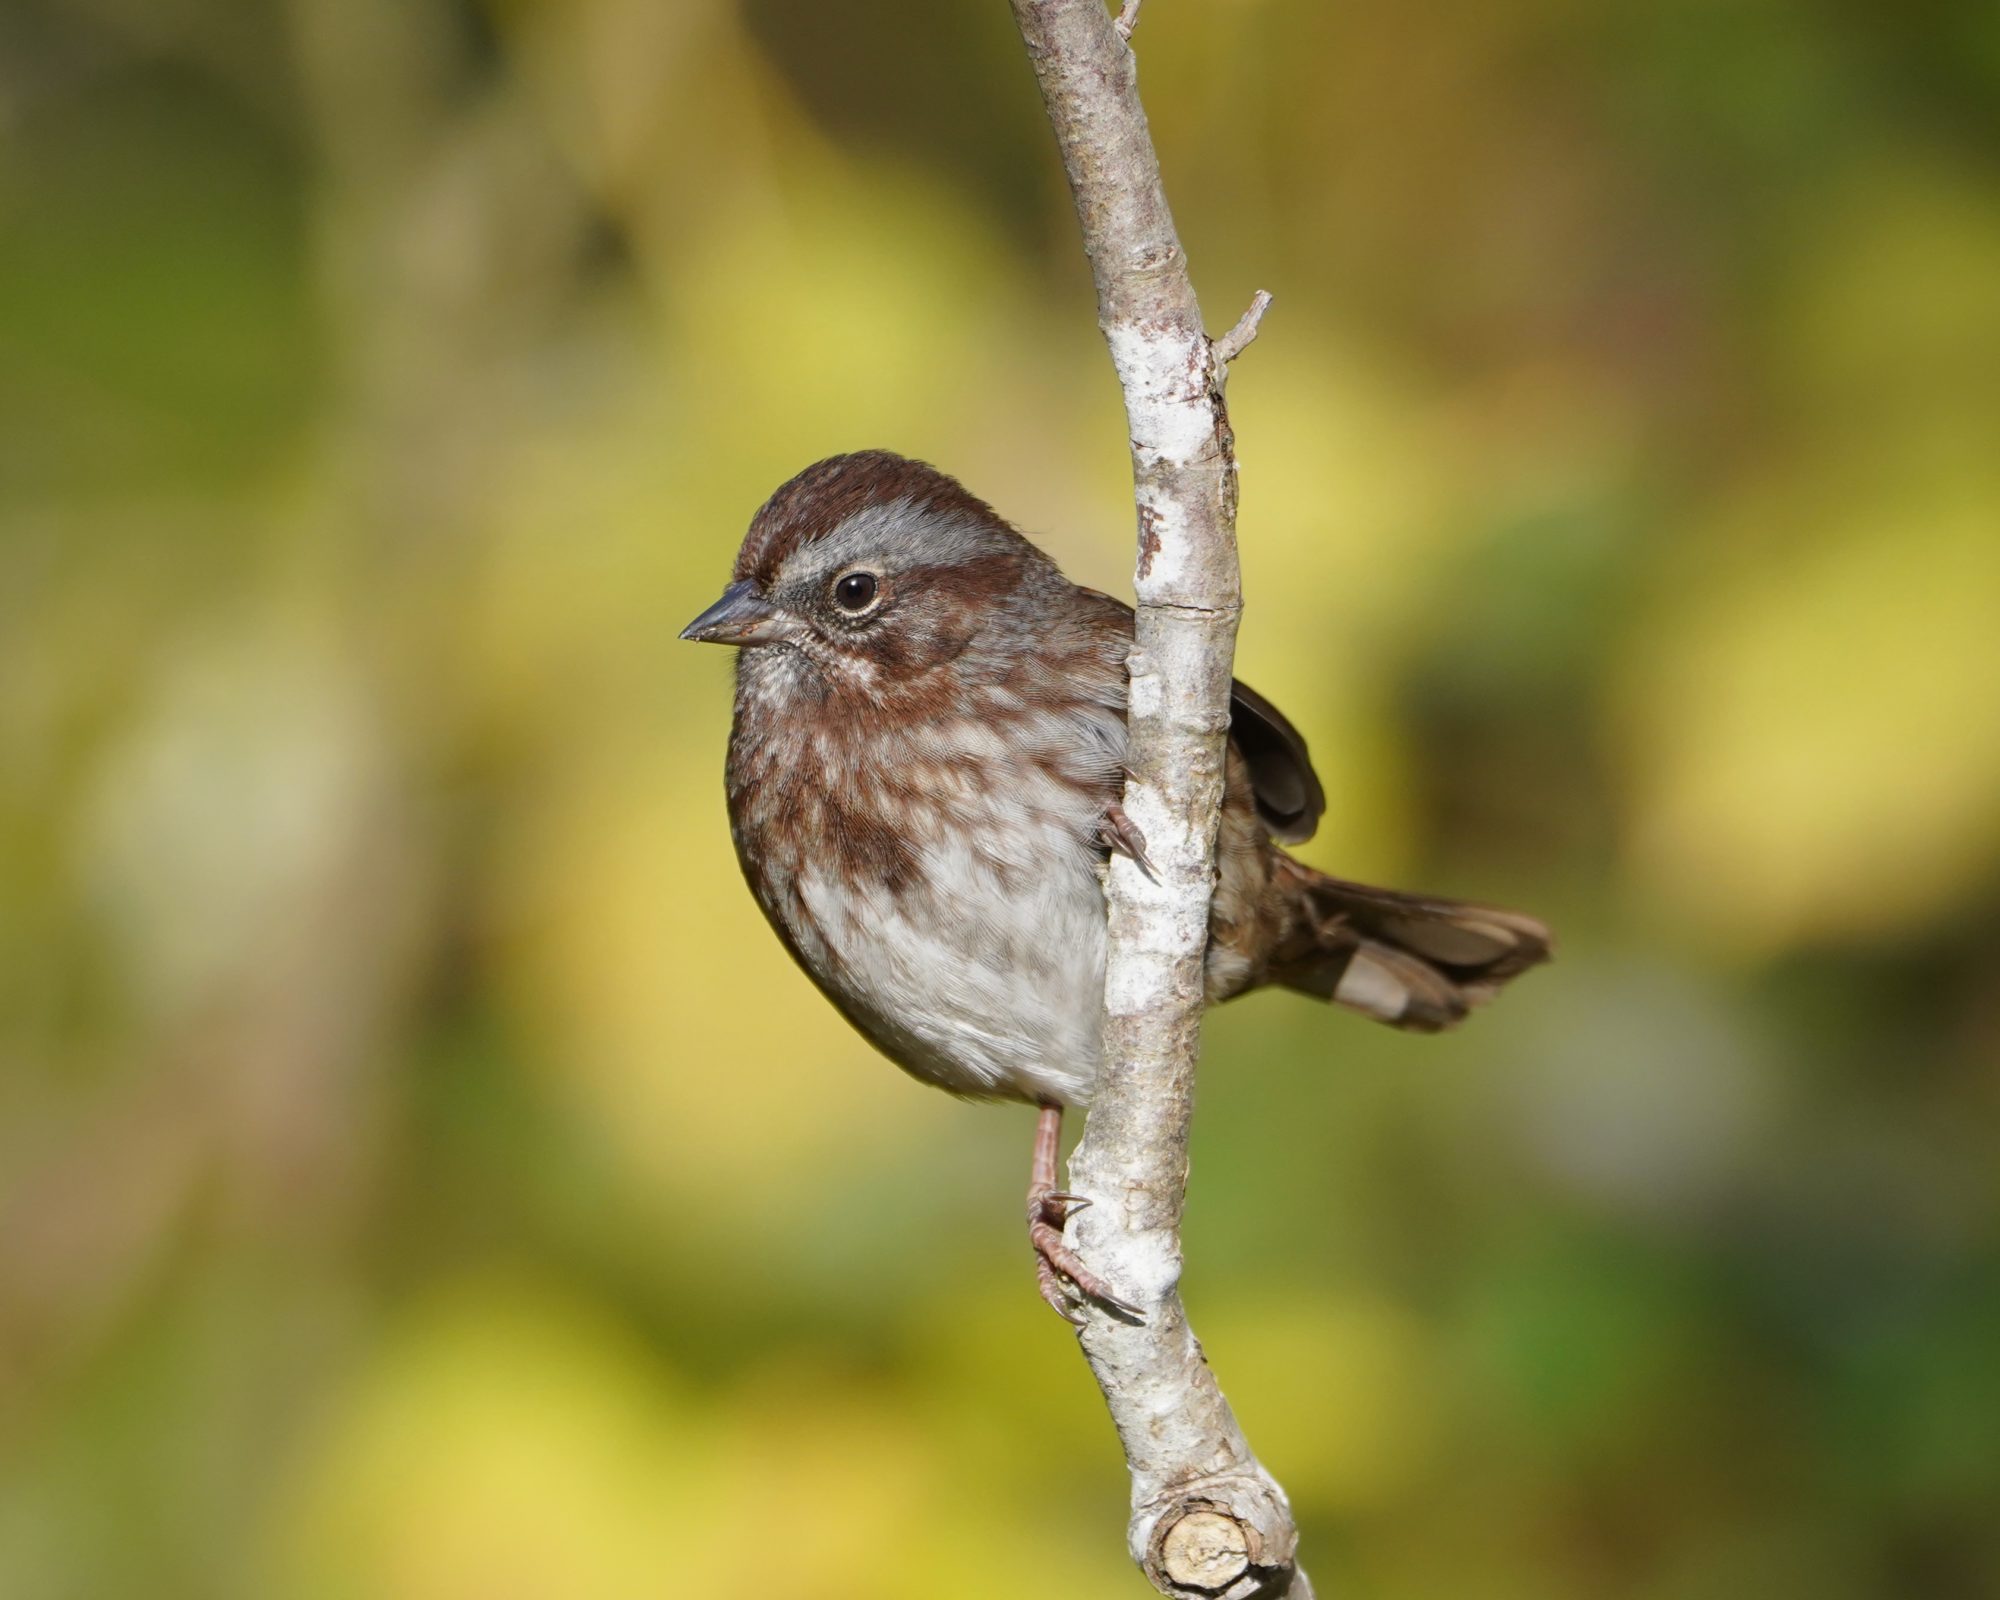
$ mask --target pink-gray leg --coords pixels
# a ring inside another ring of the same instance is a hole
[[[1043,1298],[1066,1320],[1080,1326],[1083,1321],[1069,1288],[1129,1318],[1141,1318],[1139,1310],[1114,1294],[1103,1280],[1086,1268],[1063,1241],[1062,1228],[1070,1213],[1090,1203],[1087,1199],[1055,1189],[1063,1108],[1044,1105],[1038,1115],[1027,1201],[1028,1237],[1035,1252],[1038,1287]]]

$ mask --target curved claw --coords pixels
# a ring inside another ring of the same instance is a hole
[[[1042,1298],[1060,1316],[1074,1327],[1082,1328],[1088,1320],[1073,1303],[1064,1288],[1062,1280],[1052,1265],[1038,1251],[1036,1258],[1037,1286]]]
[[[1061,1304],[1051,1296],[1051,1287],[1060,1295],[1065,1284],[1087,1299],[1132,1322],[1143,1323],[1146,1317],[1140,1308],[1116,1294],[1102,1278],[1088,1269],[1063,1241],[1060,1230],[1050,1222],[1040,1217],[1029,1222],[1030,1243],[1036,1252],[1038,1281],[1044,1297],[1069,1321],[1082,1325],[1065,1295]]]
[[[1158,883],[1159,875],[1148,854],[1145,836],[1119,803],[1113,802],[1106,807],[1100,826],[1100,836],[1105,847],[1134,861],[1148,878]]]
[[[1048,1220],[1060,1228],[1072,1216],[1088,1208],[1094,1203],[1090,1197],[1065,1191],[1050,1191],[1038,1197],[1030,1211],[1030,1222],[1040,1219]]]

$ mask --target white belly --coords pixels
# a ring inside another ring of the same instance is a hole
[[[898,894],[880,883],[859,889],[835,875],[806,868],[797,879],[799,894],[828,955],[832,989],[882,1048],[911,1073],[958,1093],[1074,1105],[1087,1103],[1097,1072],[1105,932],[1105,905],[1090,850],[1079,841],[1075,823],[1017,813],[1002,830],[954,831],[924,846],[922,871]],[[996,837],[1008,842],[1004,859],[996,848]]]

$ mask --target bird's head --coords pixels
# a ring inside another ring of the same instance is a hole
[[[858,693],[877,699],[918,684],[942,667],[960,660],[983,638],[1016,617],[1027,628],[1024,594],[1056,573],[1053,564],[987,505],[942,471],[886,451],[875,450],[834,457],[807,468],[778,489],[753,518],[723,595],[681,632],[682,639],[736,645],[744,651],[743,672],[820,696]]]

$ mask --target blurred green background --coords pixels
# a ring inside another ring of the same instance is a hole
[[[944,464],[1100,586],[1125,588],[1132,526],[1120,408],[1040,104],[1002,0],[11,0],[0,12],[0,1595],[7,1600],[593,1600],[748,1593],[811,1600],[1143,1594],[1121,1551],[1125,1483],[1110,1428],[1068,1335],[1036,1298],[1019,1219],[1030,1117],[925,1092],[870,1054],[790,967],[736,878],[719,786],[730,663],[673,635],[717,590],[749,513],[783,476],[831,451],[882,443]],[[1252,1437],[1293,1493],[1323,1593],[1381,1600],[1972,1598],[2000,1583],[2000,12],[1977,3],[1834,0],[1151,0],[1137,40],[1152,124],[1214,327],[1266,286],[1279,302],[1235,379],[1248,600],[1240,669],[1306,731],[1334,804],[1307,857],[1334,870],[1525,905],[1559,925],[1563,958],[1457,1036],[1410,1040],[1289,996],[1255,997],[1211,1019],[1196,1132],[1187,1297]]]

